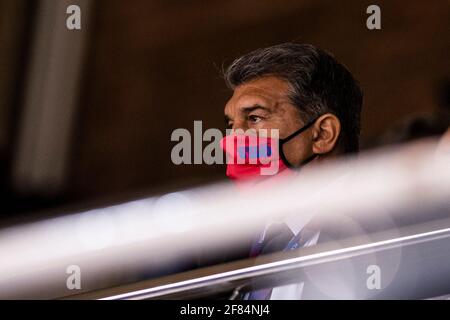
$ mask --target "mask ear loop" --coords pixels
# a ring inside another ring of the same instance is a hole
[[[283,151],[283,144],[284,144],[289,141],[296,136],[302,133],[308,129],[317,121],[318,117],[308,123],[304,126],[293,133],[287,137],[282,139],[279,139],[279,153],[280,157],[286,165],[287,167],[292,168],[296,168],[296,167],[289,163]],[[305,165],[314,159],[319,155],[315,154],[314,154],[302,161],[298,167],[301,167]]]

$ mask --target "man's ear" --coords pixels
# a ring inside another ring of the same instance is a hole
[[[341,132],[341,126],[340,121],[335,115],[330,113],[326,113],[318,118],[315,123],[313,127],[313,153],[321,155],[326,154],[332,152],[336,147],[339,136]]]

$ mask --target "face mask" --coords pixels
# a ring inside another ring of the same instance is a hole
[[[221,148],[227,153],[227,169],[226,174],[230,179],[238,180],[252,178],[259,176],[269,176],[277,174],[289,168],[293,167],[287,160],[283,150],[283,145],[312,126],[317,119],[310,122],[284,139],[279,139],[268,137],[232,134],[224,137],[220,143]],[[302,166],[314,159],[318,155],[314,154],[299,165]]]

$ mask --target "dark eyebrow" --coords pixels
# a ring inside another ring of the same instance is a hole
[[[255,110],[260,109],[266,111],[270,111],[270,109],[266,107],[257,104],[255,105],[247,106],[242,108],[241,111],[241,112],[245,113],[249,113]]]
[[[255,110],[261,109],[262,110],[266,111],[270,111],[270,109],[266,107],[265,107],[258,104],[254,104],[256,105],[252,105],[241,108],[240,112],[246,114],[247,114]],[[226,125],[229,125],[229,123],[232,119],[227,115],[224,115],[224,120]]]

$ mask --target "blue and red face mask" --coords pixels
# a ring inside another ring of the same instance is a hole
[[[305,131],[315,123],[316,119],[307,124],[284,139],[280,139],[273,137],[268,137],[256,135],[247,135],[234,133],[226,136],[220,142],[221,148],[226,152],[227,158],[227,169],[226,173],[228,177],[234,180],[239,180],[251,178],[255,178],[258,176],[269,176],[277,174],[285,170],[293,167],[288,161],[283,151],[283,145],[290,140]],[[300,166],[304,165],[318,156],[314,154],[302,162]]]

